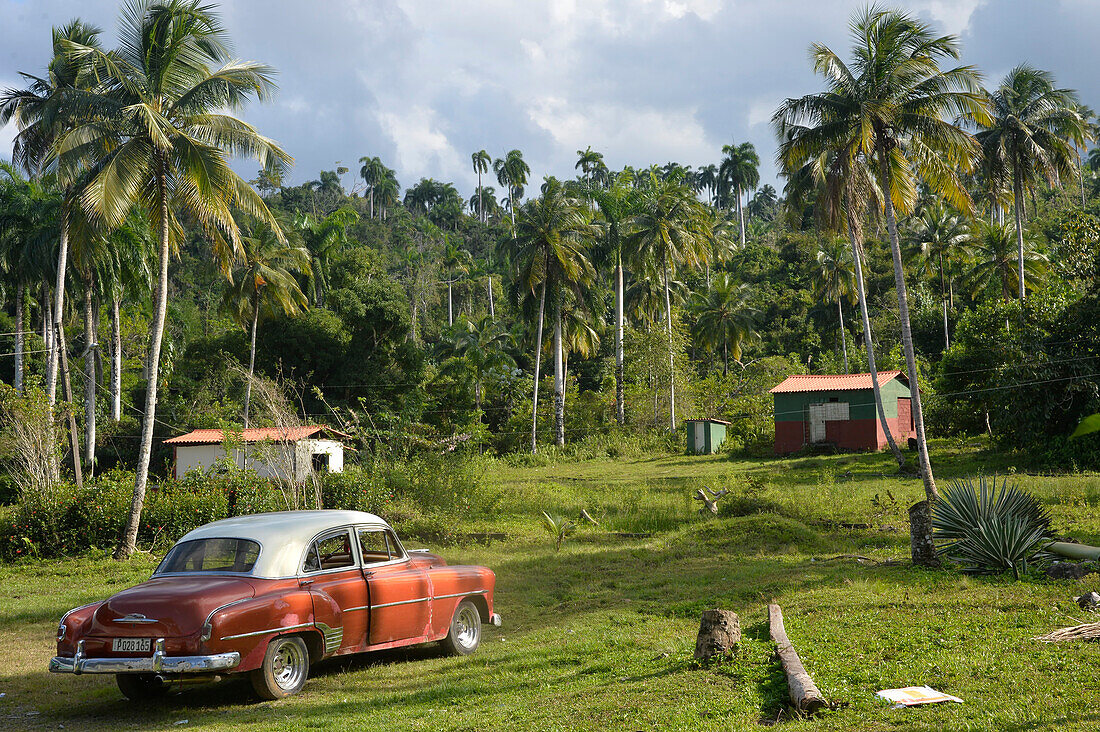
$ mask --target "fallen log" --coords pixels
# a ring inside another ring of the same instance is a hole
[[[1095,560],[1100,559],[1100,548],[1083,544],[1077,544],[1065,542],[1051,542],[1045,548],[1046,551],[1064,557],[1077,560]]]
[[[1035,640],[1046,643],[1051,643],[1082,640],[1083,641],[1093,641],[1100,640],[1100,623],[1090,623],[1058,629],[1045,635],[1036,637]]]
[[[777,647],[777,652],[786,677],[791,702],[797,711],[812,715],[823,709],[828,707],[828,703],[816,686],[804,667],[796,651],[786,635],[781,607],[776,604],[769,604],[769,619],[770,635]]]

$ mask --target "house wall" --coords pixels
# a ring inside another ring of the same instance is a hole
[[[835,443],[840,449],[859,450],[877,450],[886,447],[888,443],[878,418],[872,389],[782,393],[774,394],[775,410],[775,454],[787,454],[798,451],[806,444],[809,427],[806,420],[809,404],[828,403],[832,399],[849,404],[849,421],[825,421],[826,442]],[[898,418],[898,398],[910,398],[909,388],[896,378],[880,384],[884,411],[894,439],[903,443],[914,434],[910,419]]]
[[[329,472],[343,472],[343,447],[341,443],[330,440],[301,440],[294,445],[291,452],[287,453],[285,459],[297,480],[301,481],[308,477],[313,454],[327,454],[329,458]],[[209,471],[218,461],[226,456],[226,452],[220,443],[210,445],[181,445],[175,447],[175,477],[181,479],[189,470]],[[249,468],[255,471],[258,476],[264,478],[277,478],[281,470],[280,466],[268,464],[253,446],[235,450],[234,461],[239,468]],[[282,456],[275,462],[284,462]]]

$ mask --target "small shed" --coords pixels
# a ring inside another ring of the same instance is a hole
[[[730,422],[716,419],[690,419],[684,421],[687,437],[687,451],[691,454],[713,454],[718,452],[726,437],[727,428]]]
[[[181,478],[190,470],[208,470],[228,454],[224,446],[227,436],[243,445],[234,451],[234,461],[240,468],[249,467],[262,477],[280,477],[280,473],[293,473],[295,480],[305,480],[311,469],[316,472],[343,472],[343,444],[336,438],[347,436],[323,425],[309,425],[289,429],[267,428],[251,428],[238,432],[215,429],[200,429],[163,441],[174,448],[174,477]],[[274,452],[279,458],[274,461],[270,460],[271,451],[257,450],[259,443],[272,443],[281,449]]]
[[[871,373],[842,375],[792,375],[770,390],[774,397],[775,419],[775,453],[780,455],[795,452],[807,445],[828,444],[847,450],[880,450],[888,444],[876,411]],[[878,380],[886,419],[895,440],[903,445],[915,435],[912,417],[910,388],[905,376],[900,370],[878,372]]]

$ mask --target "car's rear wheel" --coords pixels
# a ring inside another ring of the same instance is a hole
[[[455,655],[468,655],[474,652],[479,647],[481,635],[481,618],[479,610],[473,602],[467,599],[459,603],[452,620],[449,632],[443,643],[444,647],[451,653]]]
[[[309,652],[302,638],[295,636],[285,636],[273,639],[269,644],[261,667],[251,672],[250,679],[255,692],[262,698],[272,700],[286,697],[297,693],[302,689],[308,676],[309,662]]]
[[[164,696],[169,688],[152,674],[116,674],[116,682],[119,689],[126,698],[136,701],[146,701]]]

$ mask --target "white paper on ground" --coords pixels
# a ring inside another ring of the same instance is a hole
[[[915,686],[898,689],[890,689],[877,692],[878,696],[893,702],[898,706],[911,706],[951,701],[959,703],[964,702],[960,698],[937,691],[927,686]]]

